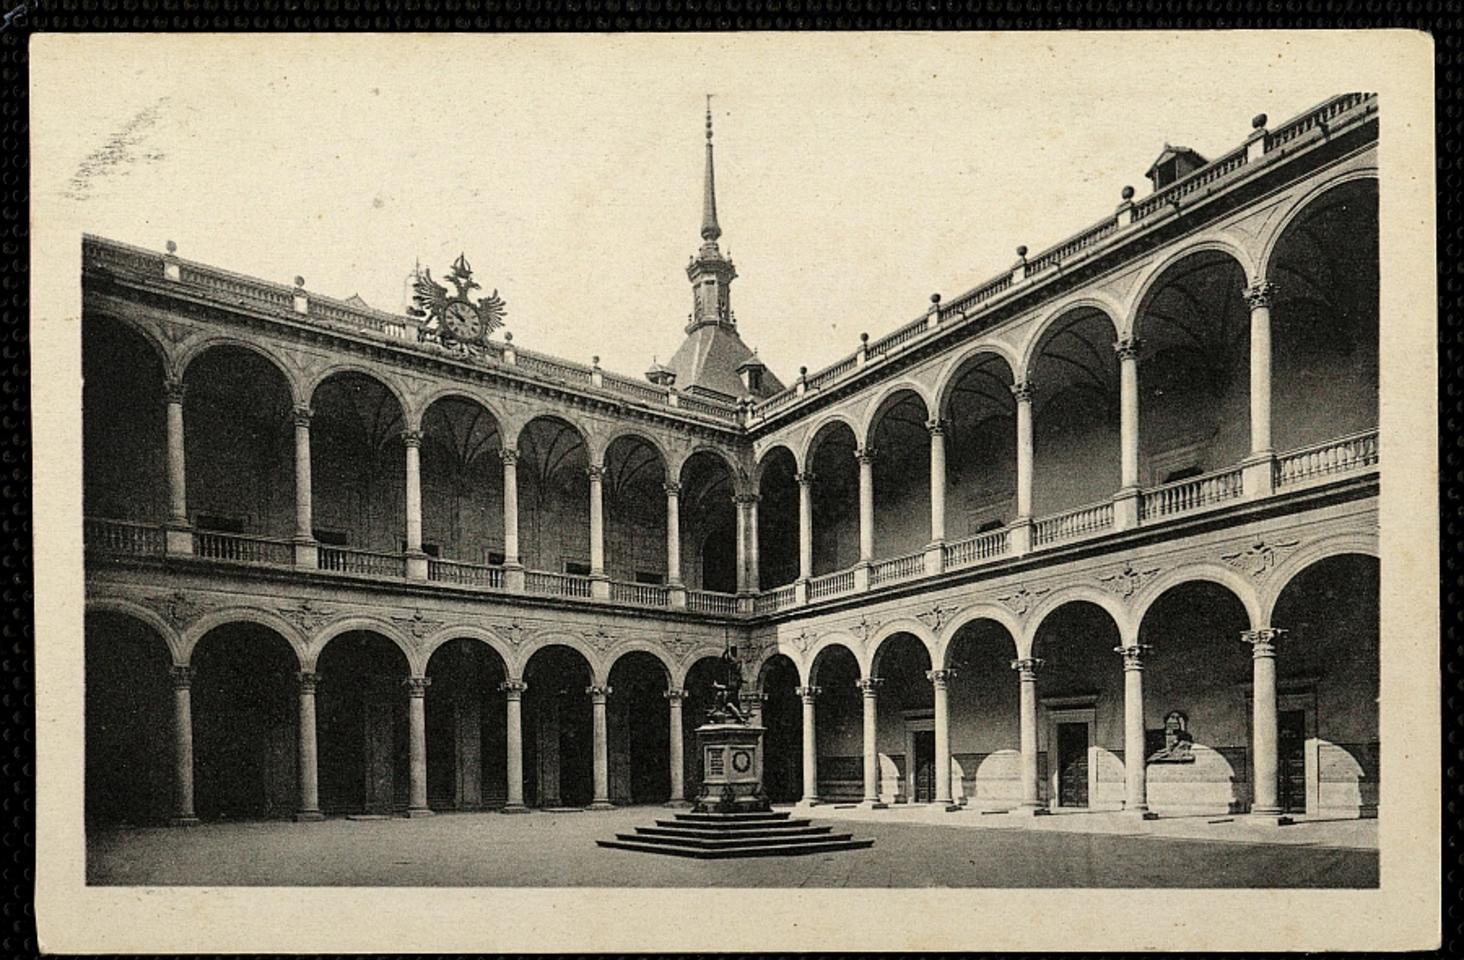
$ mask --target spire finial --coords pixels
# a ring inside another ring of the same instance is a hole
[[[712,94],[706,94],[707,107],[706,116],[706,158],[704,192],[704,211],[701,235],[706,242],[713,243],[720,237],[721,233],[716,211],[712,131],[712,117],[710,105]]]

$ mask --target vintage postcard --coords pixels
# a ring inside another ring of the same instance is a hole
[[[1439,943],[1440,820],[1432,41],[1421,33],[1381,32],[965,35],[360,36],[38,35],[31,44],[39,816],[37,914],[43,950],[88,952],[1417,949]]]

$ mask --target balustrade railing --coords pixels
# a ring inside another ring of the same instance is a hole
[[[545,571],[531,571],[525,572],[525,588],[527,592],[541,595],[570,597],[583,599],[591,596],[591,579],[583,576]]]
[[[83,528],[85,550],[96,554],[130,556],[160,556],[165,553],[166,544],[164,530],[159,524],[94,518],[85,518]]]
[[[1243,495],[1242,470],[1237,467],[1165,484],[1142,492],[1140,519],[1145,521],[1185,513],[1211,505],[1238,498]]]
[[[206,531],[193,531],[193,553],[198,558],[230,562],[291,566],[295,563],[293,542],[248,535]]]
[[[913,340],[928,329],[928,321],[924,316],[903,326],[890,334],[868,344],[866,354],[871,359],[891,353]]]
[[[668,607],[668,588],[663,585],[646,584],[618,581],[612,581],[610,585],[610,598],[613,602],[650,607]]]
[[[505,585],[505,574],[502,566],[476,564],[444,559],[428,558],[428,580],[489,589],[502,589]]]
[[[1113,523],[1113,503],[1110,501],[1084,507],[1036,520],[1033,527],[1033,547],[1047,545],[1110,529]]]
[[[406,559],[401,555],[322,545],[318,550],[318,568],[325,571],[361,575],[403,578],[406,574]]]
[[[858,367],[857,355],[846,358],[806,380],[806,388],[812,390],[821,388],[835,381],[852,372]]]
[[[709,591],[687,590],[687,609],[693,612],[720,615],[734,615],[737,611],[737,599],[735,595]]]
[[[1290,141],[1295,139],[1349,111],[1370,98],[1372,94],[1356,92],[1338,96],[1268,132],[1266,139],[1266,151],[1268,152]]]
[[[796,601],[796,588],[791,584],[764,591],[757,596],[754,603],[754,612],[759,614],[774,613],[792,607]]]
[[[923,551],[893,558],[877,560],[872,563],[870,573],[870,585],[874,586],[911,579],[923,576],[925,569]]]
[[[735,408],[719,405],[683,392],[678,397],[678,407],[684,411],[703,415],[726,421],[736,422],[738,414]]]
[[[976,535],[947,543],[944,548],[944,565],[946,569],[960,569],[1003,556],[1008,552],[1010,541],[1009,530],[1002,529]]]
[[[814,577],[809,581],[808,590],[808,596],[810,601],[836,596],[852,592],[855,585],[854,569],[849,569]]]
[[[1373,466],[1379,462],[1378,432],[1373,430],[1314,445],[1278,456],[1274,468],[1275,487],[1279,489],[1316,479]]]

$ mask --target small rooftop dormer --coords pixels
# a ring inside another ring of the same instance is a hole
[[[1190,148],[1183,146],[1174,146],[1166,143],[1162,152],[1146,172],[1146,176],[1151,180],[1154,190],[1159,190],[1184,177],[1208,163],[1205,158]]]

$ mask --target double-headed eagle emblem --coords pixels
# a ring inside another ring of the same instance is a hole
[[[456,289],[456,295],[450,295],[446,287],[434,281],[428,268],[415,275],[412,315],[427,319],[419,334],[421,339],[436,338],[445,345],[464,344],[483,344],[494,331],[505,324],[506,304],[496,291],[473,302],[467,293],[482,287],[472,277],[472,270],[464,255],[459,255],[446,278]]]

